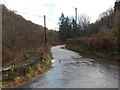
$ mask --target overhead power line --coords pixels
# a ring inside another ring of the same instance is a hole
[[[44,18],[44,16],[37,15],[24,12],[18,11],[14,11],[16,12],[26,14],[38,17]],[[53,20],[47,17],[45,18],[50,21],[51,21],[51,22],[56,24],[57,23]]]
[[[44,18],[44,16],[37,15],[24,12],[19,11],[15,11],[17,12],[30,15],[39,17]]]
[[[52,22],[56,24],[57,23],[53,20],[47,17],[45,18]]]
[[[24,12],[13,10],[15,13],[20,13],[30,15],[37,17],[39,17],[44,19],[45,17],[45,19],[51,21],[49,22],[56,24],[57,25],[59,24],[55,23],[57,22],[48,17],[44,16],[42,16],[34,14]]]

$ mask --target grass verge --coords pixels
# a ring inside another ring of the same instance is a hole
[[[120,55],[114,54],[112,52],[108,51],[92,51],[86,48],[80,47],[82,46],[76,45],[66,44],[66,48],[74,51],[80,53],[80,55],[85,56],[83,57],[96,58],[100,58],[104,60],[109,61],[115,64],[118,64],[120,57]]]
[[[19,69],[16,69],[12,71],[10,71],[4,74],[2,78],[2,88],[11,88],[22,84],[30,80],[32,80],[37,77],[41,75],[45,72],[49,70],[51,67],[51,57],[50,50],[48,47],[47,49],[44,53],[42,57],[42,62],[41,60],[37,62],[32,64],[33,65],[26,66]]]

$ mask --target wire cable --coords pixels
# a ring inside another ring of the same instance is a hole
[[[19,11],[17,11],[15,12],[26,14],[35,16],[43,18],[44,16],[37,15],[28,13],[23,12]]]

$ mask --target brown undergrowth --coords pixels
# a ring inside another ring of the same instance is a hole
[[[45,52],[44,52],[42,56],[42,60],[37,61],[37,62],[30,65],[25,66],[20,68],[21,69],[15,69],[12,71],[10,71],[4,74],[2,80],[2,88],[8,88],[17,86],[22,84],[35,78],[41,75],[45,72],[49,70],[51,67],[51,57],[49,48],[47,47]]]

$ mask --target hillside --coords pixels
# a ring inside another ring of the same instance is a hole
[[[87,25],[88,26],[83,29],[82,28],[82,33],[79,33],[83,35],[81,36],[76,37],[78,38],[73,38],[67,39],[66,43],[67,45],[66,47],[73,50],[91,55],[91,54],[93,55],[94,54],[100,57],[107,58],[109,58],[111,60],[119,60],[120,48],[119,49],[120,43],[119,41],[120,37],[120,20],[119,22],[120,18],[120,0],[119,2],[115,2],[114,8],[111,8],[101,14],[100,15],[99,19],[94,23]]]
[[[2,73],[2,87],[4,88],[13,87],[17,85],[19,85],[27,81],[34,79],[34,78],[39,76],[43,73],[50,69],[51,65],[51,63],[50,58],[51,60],[50,54],[49,45],[45,45],[44,42],[44,30],[43,26],[38,25],[33,23],[30,21],[25,20],[22,16],[18,15],[12,11],[8,10],[3,4],[2,7],[2,47],[2,64],[3,68]],[[47,30],[48,42],[49,40],[54,41],[53,38],[54,33],[57,34],[57,32],[51,31]],[[49,39],[48,32],[49,32],[51,36]]]
[[[35,24],[30,21],[25,20],[22,16],[18,15],[12,11],[8,10],[3,4],[2,6],[2,14],[3,12],[2,19],[3,26],[2,35],[2,50],[3,48],[2,55],[3,53],[2,58],[3,66],[6,65],[12,64],[12,62],[16,62],[20,60],[22,60],[23,56],[23,53],[28,52],[34,51],[35,50],[39,47],[42,46],[42,45],[44,41],[43,38],[44,40],[44,28],[42,26],[38,25]]]

